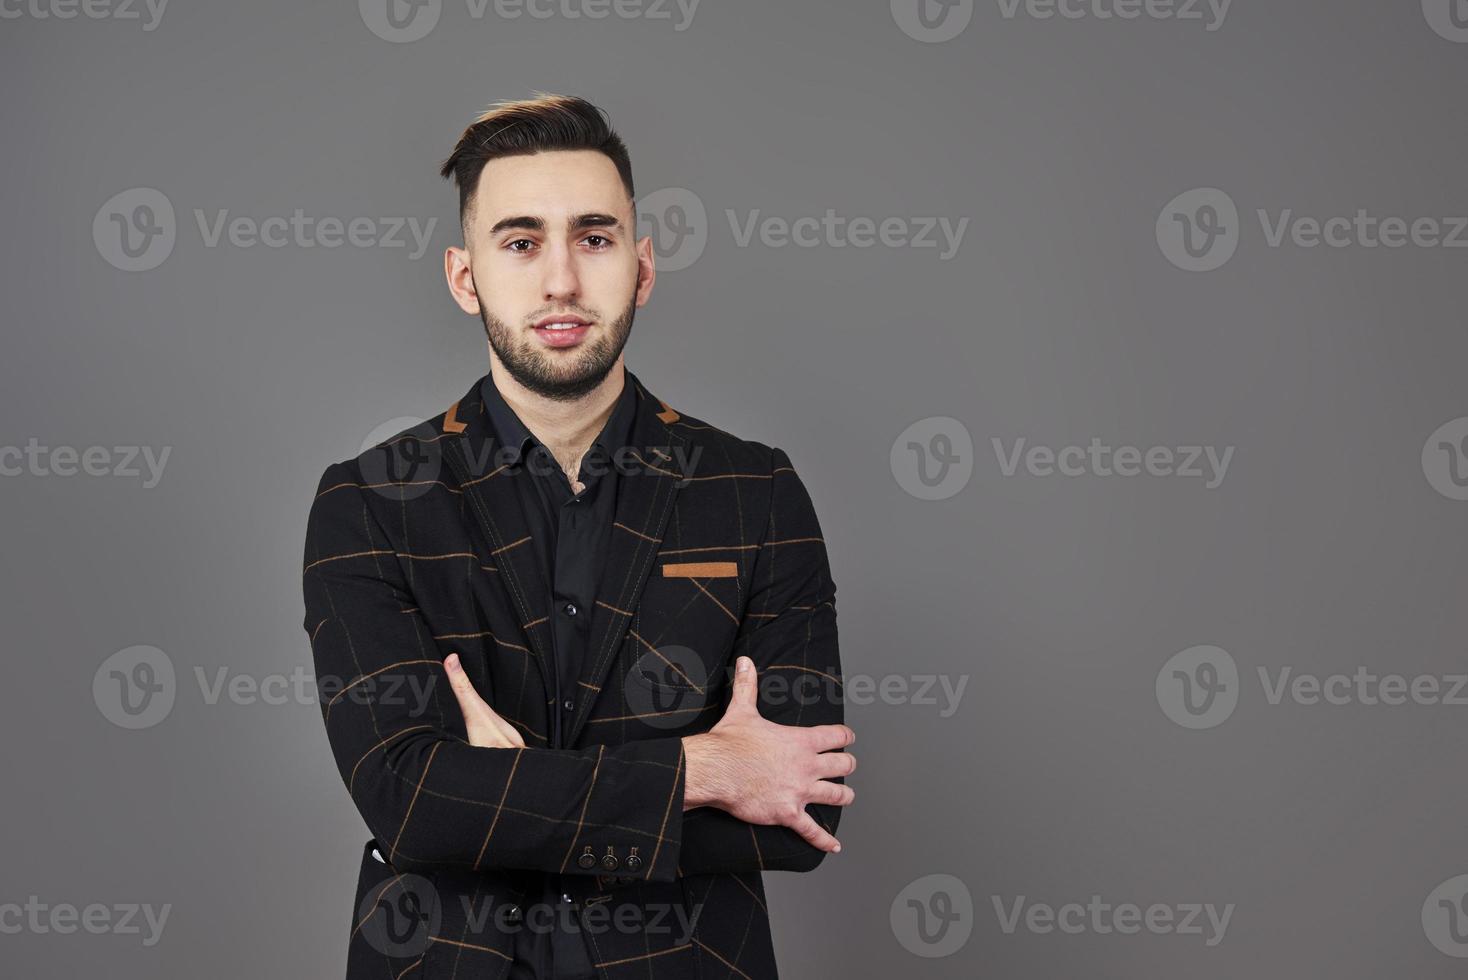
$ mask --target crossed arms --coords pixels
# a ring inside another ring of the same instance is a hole
[[[680,875],[759,870],[811,870],[833,849],[842,807],[855,797],[842,779],[855,768],[855,757],[841,751],[855,736],[844,723],[834,597],[826,553],[811,499],[782,450],[773,450],[772,507],[753,569],[749,598],[729,659],[748,657],[753,669],[736,672],[725,716],[707,733],[570,749],[527,748],[515,728],[481,699],[457,662],[446,663],[409,587],[392,544],[367,505],[355,463],[333,463],[322,476],[308,522],[303,580],[308,630],[317,678],[342,678],[340,689],[321,697],[323,718],[340,775],[388,862],[400,868],[524,869],[591,876],[607,869],[584,858],[614,852],[623,863],[618,870],[647,880],[669,881]],[[431,702],[384,695],[389,689],[433,692]],[[769,677],[781,681],[761,704],[755,683]],[[455,699],[437,697],[446,676]]]

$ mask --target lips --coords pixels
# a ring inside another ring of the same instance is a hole
[[[548,346],[560,348],[573,346],[581,342],[589,331],[590,324],[578,317],[571,317],[558,320],[552,319],[543,322],[534,327],[534,333]]]

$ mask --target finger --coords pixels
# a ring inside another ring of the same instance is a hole
[[[802,809],[799,816],[792,821],[788,826],[808,843],[822,851],[831,852],[836,852],[840,850],[840,845],[836,838],[822,828],[807,812]]]
[[[444,662],[450,685],[464,715],[468,718],[477,713],[481,707],[487,707],[475,690],[456,653],[446,658]]]
[[[807,733],[811,743],[820,752],[842,748],[853,743],[855,739],[855,733],[851,728],[843,724],[830,724],[810,727],[803,729]]]
[[[727,711],[751,711],[757,713],[757,686],[755,665],[750,657],[741,655],[736,661],[736,669],[732,688],[731,699]]]
[[[819,780],[814,785],[810,793],[809,802],[831,805],[843,806],[850,805],[854,800],[855,792],[852,787],[825,780]]]
[[[856,770],[856,757],[848,753],[831,751],[817,755],[815,763],[815,774],[820,778],[849,775]]]
[[[491,708],[486,708],[491,719],[496,725],[503,736],[512,746],[525,747],[525,743],[518,729]]]

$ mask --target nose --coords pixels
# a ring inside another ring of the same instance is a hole
[[[544,299],[552,301],[561,301],[574,300],[579,294],[579,277],[574,250],[564,243],[554,243],[546,246],[542,268]]]

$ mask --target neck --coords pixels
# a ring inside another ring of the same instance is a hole
[[[565,470],[572,474],[579,471],[580,460],[609,418],[625,384],[623,359],[621,355],[599,386],[573,400],[555,400],[530,390],[515,380],[491,350],[490,356],[492,380],[508,405],[536,438],[550,449]]]

